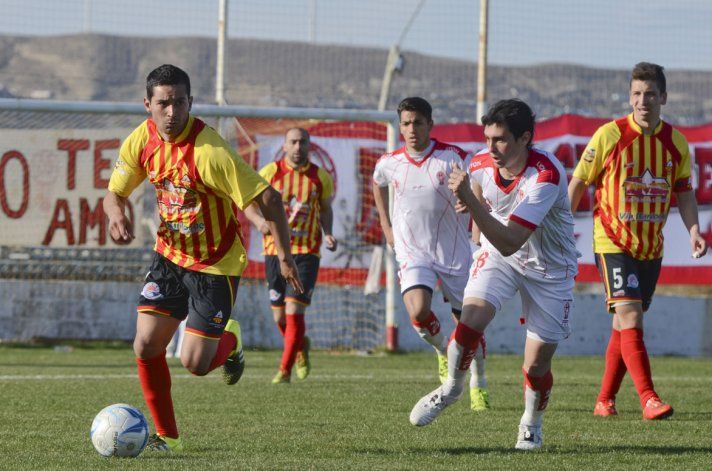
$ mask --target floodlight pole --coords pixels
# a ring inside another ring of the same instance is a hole
[[[479,44],[479,48],[477,70],[477,102],[476,115],[475,119],[478,124],[481,124],[481,117],[485,114],[486,104],[487,60],[488,34],[488,0],[480,0]]]
[[[226,104],[224,90],[224,70],[226,47],[227,25],[227,16],[228,0],[219,0],[217,35],[216,81],[215,90],[215,101],[218,106],[222,106]],[[226,136],[223,129],[224,120],[219,117],[217,129],[224,138]]]

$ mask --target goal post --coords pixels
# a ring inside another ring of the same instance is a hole
[[[153,190],[148,183],[132,194],[131,215],[137,228],[137,239],[127,247],[116,247],[107,235],[101,202],[121,141],[147,116],[141,103],[88,102],[0,99],[0,220],[4,226],[0,236],[0,285],[11,291],[14,283],[42,284],[56,282],[88,286],[88,292],[103,292],[111,284],[134,286],[122,288],[131,293],[123,306],[120,302],[112,307],[125,315],[135,301],[135,285],[143,277],[155,233],[156,217]],[[334,232],[341,244],[335,253],[322,250],[321,272],[308,318],[308,332],[316,347],[367,350],[398,347],[392,336],[395,326],[395,270],[392,254],[385,256],[385,276],[379,277],[380,292],[365,295],[364,288],[374,247],[382,245],[382,236],[370,188],[373,167],[380,154],[396,149],[399,131],[393,113],[371,110],[303,108],[271,108],[195,104],[191,112],[216,128],[218,118],[233,124],[224,127],[225,137],[255,169],[279,157],[285,130],[294,125],[308,129],[313,138],[310,159],[330,172],[335,181]],[[236,307],[248,345],[274,347],[281,341],[274,334],[262,266],[261,241],[258,231],[252,231],[244,217],[238,215],[250,262],[242,279]],[[32,337],[119,338],[130,336],[121,330],[103,331],[101,326],[73,331],[70,325],[77,320],[70,301],[61,299],[54,306],[66,306],[53,313],[56,329],[39,333],[7,327],[0,312],[0,339],[25,339]],[[44,290],[61,297],[61,290]]]

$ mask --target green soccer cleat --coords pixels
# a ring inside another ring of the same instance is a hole
[[[309,374],[311,369],[310,356],[309,357],[310,349],[310,338],[306,335],[303,340],[302,350],[297,353],[296,360],[296,370],[295,370],[297,379],[302,380],[306,379]]]
[[[291,380],[290,374],[281,370],[280,369],[271,382],[273,384],[288,384],[292,381]]]
[[[223,381],[228,385],[233,385],[237,383],[243,374],[245,366],[245,360],[242,345],[240,324],[237,320],[229,319],[225,327],[225,330],[234,334],[237,340],[236,347],[222,366],[222,373]]]
[[[148,450],[160,452],[169,452],[178,453],[184,451],[184,445],[181,437],[176,438],[164,437],[157,434],[154,434],[149,437],[146,447]]]
[[[490,409],[489,398],[488,391],[483,388],[479,388],[475,387],[470,389],[471,407],[471,411],[477,412],[484,411]]]
[[[448,359],[446,354],[442,354],[439,352],[435,352],[437,353],[438,367],[438,371],[440,382],[442,385],[447,381],[448,377]]]

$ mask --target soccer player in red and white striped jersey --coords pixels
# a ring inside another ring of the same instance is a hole
[[[217,132],[190,114],[192,102],[189,77],[182,69],[166,64],[155,69],[147,76],[144,106],[150,117],[134,130],[123,143],[111,177],[104,203],[112,239],[120,244],[129,244],[134,237],[132,224],[126,213],[129,195],[147,178],[155,187],[161,222],[157,233],[154,258],[139,298],[134,348],[142,390],[157,432],[149,441],[149,448],[160,451],[182,451],[183,443],[178,431],[172,401],[170,372],[165,358],[166,348],[182,320],[187,318],[186,335],[182,345],[181,362],[192,374],[202,376],[222,365],[224,381],[232,385],[240,379],[244,366],[239,324],[230,317],[240,276],[247,263],[245,250],[240,239],[236,208],[243,209],[254,201],[258,204],[276,238],[276,248],[280,255],[282,274],[300,291],[301,286],[294,262],[288,249],[289,241],[287,222],[279,194],[243,160]]]
[[[700,257],[707,252],[707,243],[699,233],[698,212],[691,181],[691,168],[689,148],[684,136],[661,118],[661,108],[667,99],[665,75],[661,66],[643,61],[633,68],[630,83],[630,104],[634,110],[629,115],[606,124],[597,130],[584,152],[574,172],[568,191],[574,212],[588,185],[595,185],[594,228],[594,254],[605,286],[607,307],[612,315],[612,331],[606,354],[606,365],[601,387],[593,415],[602,416],[616,415],[615,398],[627,370],[630,374],[639,395],[644,420],[663,419],[673,414],[672,406],[661,401],[654,388],[649,359],[643,337],[643,314],[650,306],[660,270],[663,253],[663,228],[666,222],[673,192],[677,198],[680,215],[690,235],[692,257]]]
[[[291,233],[290,250],[295,261],[304,289],[302,293],[295,293],[279,273],[278,255],[274,238],[257,205],[250,205],[245,211],[246,216],[263,234],[263,243],[265,259],[265,270],[274,320],[284,338],[284,349],[278,373],[272,380],[273,384],[290,383],[293,366],[296,362],[296,377],[301,380],[306,379],[312,369],[309,356],[310,340],[306,334],[305,312],[310,303],[318,275],[320,260],[320,248],[323,240],[327,249],[334,252],[337,248],[337,240],[333,234],[333,213],[331,205],[334,189],[333,181],[328,172],[309,161],[310,136],[307,130],[299,127],[287,130],[282,148],[284,157],[263,167],[259,173],[281,194]]]

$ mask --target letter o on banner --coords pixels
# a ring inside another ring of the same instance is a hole
[[[10,218],[17,219],[23,216],[27,209],[29,204],[30,174],[29,167],[25,158],[19,151],[12,150],[5,153],[0,160],[0,205],[4,213]],[[22,197],[20,207],[15,210],[10,207],[7,198],[7,193],[5,180],[6,172],[6,166],[11,159],[15,159],[19,162],[22,172]]]

